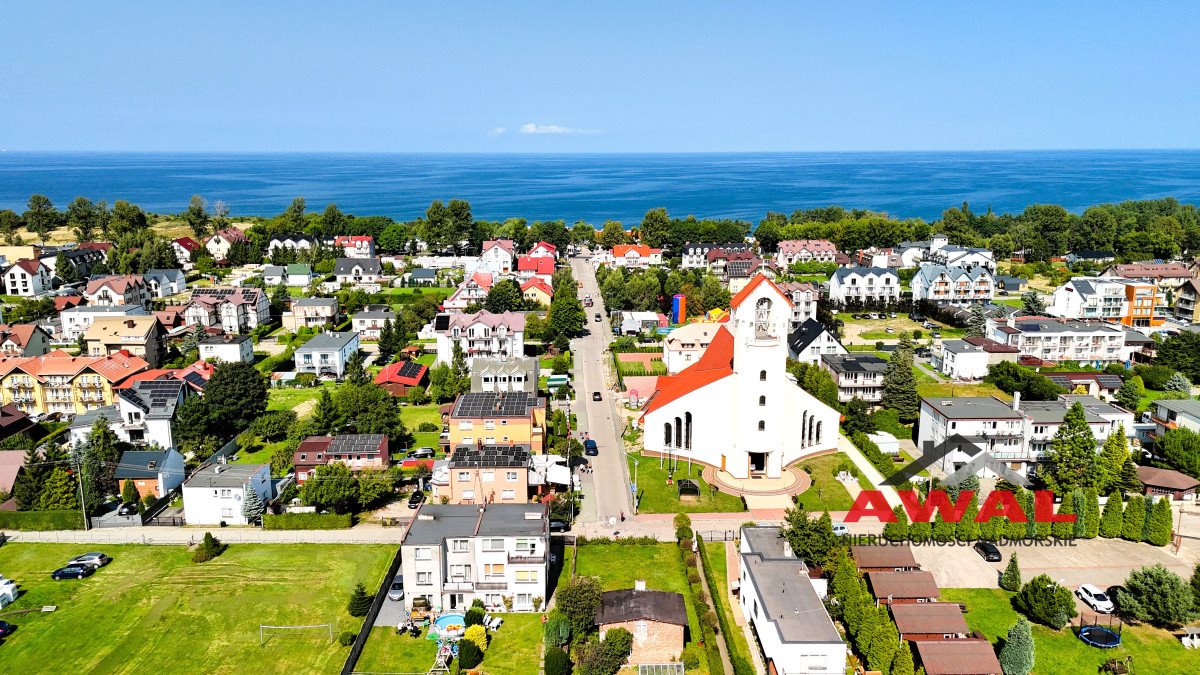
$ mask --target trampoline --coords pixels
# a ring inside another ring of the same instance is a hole
[[[1095,625],[1081,627],[1078,633],[1081,640],[1094,647],[1103,648],[1115,648],[1121,644],[1121,636],[1119,631],[1114,631],[1107,627]]]

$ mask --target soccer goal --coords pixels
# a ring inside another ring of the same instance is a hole
[[[333,641],[332,623],[325,624],[280,626],[270,625],[264,625],[260,624],[260,646],[265,645],[267,638],[273,635],[292,634],[305,631],[322,632],[327,632],[328,638],[331,644]]]

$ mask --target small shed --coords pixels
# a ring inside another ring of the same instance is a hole
[[[633,647],[627,663],[631,665],[666,663],[679,656],[684,647],[684,631],[688,623],[685,601],[681,594],[671,592],[643,589],[643,582],[638,582],[639,588],[610,591],[603,593],[596,620],[602,638],[610,629],[623,628],[633,634]]]
[[[898,439],[893,435],[887,432],[881,431],[869,433],[868,438],[878,447],[881,452],[890,455],[898,455],[900,451],[900,445]]]
[[[1195,497],[1200,481],[1188,475],[1174,470],[1147,466],[1137,466],[1138,478],[1144,487],[1144,494],[1152,496],[1160,496],[1165,495],[1175,500]]]

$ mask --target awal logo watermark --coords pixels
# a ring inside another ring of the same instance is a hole
[[[922,471],[947,457],[953,452],[960,452],[971,458],[968,462],[940,481],[940,485],[955,486],[986,468],[1011,484],[1027,488],[1031,487],[1031,483],[1023,476],[1010,468],[1006,463],[996,458],[989,452],[979,445],[979,441],[987,442],[988,438],[970,438],[956,434],[947,438],[939,445],[929,440],[923,445],[921,457],[914,460],[883,481],[884,486],[898,487],[910,481]]]

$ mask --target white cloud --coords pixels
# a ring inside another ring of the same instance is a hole
[[[496,127],[490,130],[488,133],[489,136],[499,136],[505,134],[507,130],[506,127],[500,126],[502,127]]]
[[[519,133],[530,135],[568,135],[591,134],[597,133],[597,131],[552,125],[544,125],[528,123],[520,126]]]

